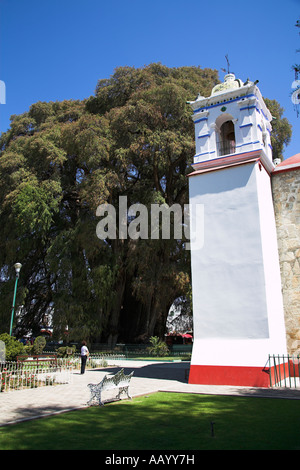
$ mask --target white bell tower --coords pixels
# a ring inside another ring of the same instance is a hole
[[[276,230],[270,179],[270,174],[273,169],[271,141],[271,115],[264,102],[258,87],[252,82],[243,82],[230,73],[225,76],[224,82],[214,87],[209,98],[200,96],[191,104],[194,114],[196,149],[193,166],[194,171],[189,175],[190,209],[192,214],[197,213],[197,205],[201,206],[204,212],[204,231],[201,235],[203,243],[191,240],[192,285],[193,293],[194,337],[189,383],[218,385],[269,386],[267,363],[269,354],[286,354],[286,340]]]

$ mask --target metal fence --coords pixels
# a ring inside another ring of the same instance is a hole
[[[150,357],[151,355],[148,349],[152,344],[117,344],[113,349],[106,344],[99,343],[95,343],[91,345],[90,350],[91,354],[100,355],[103,357],[118,356],[127,357],[125,358]],[[169,346],[169,355],[174,356],[183,357],[191,354],[192,350],[192,344],[176,344]]]
[[[270,387],[276,387],[300,388],[300,355],[269,355],[268,363],[269,369]]]
[[[151,355],[148,349],[152,344],[118,344],[112,347],[104,343],[94,343],[89,346],[90,355],[95,358],[120,359],[124,359],[149,358]],[[190,358],[192,351],[192,344],[175,344],[168,346],[170,357],[178,357],[187,360]],[[45,353],[56,355],[58,350],[55,347],[51,348],[47,345]],[[75,354],[70,347],[70,357],[75,356],[80,354],[80,345],[76,345],[76,350]]]
[[[225,141],[221,141],[217,143],[218,152],[219,156],[223,156],[235,153],[236,152],[236,148],[235,143],[236,142],[227,140]]]
[[[54,365],[51,363],[39,363],[36,361],[12,362],[8,362],[0,364],[0,391],[5,392],[30,388],[36,388],[42,386],[51,386],[59,384],[71,383],[72,374],[71,373],[74,367],[69,361],[61,360]]]

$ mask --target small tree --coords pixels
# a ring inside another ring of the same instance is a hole
[[[148,352],[154,356],[159,357],[165,356],[169,355],[169,349],[165,342],[162,341],[158,338],[160,337],[151,337],[150,340],[151,345],[148,349]]]
[[[61,347],[57,349],[56,353],[58,357],[66,358],[71,357],[73,357],[76,351],[76,347],[74,344],[73,346]]]
[[[44,348],[46,344],[46,340],[44,337],[40,336],[39,336],[35,339],[33,347],[33,353],[37,355],[42,354]]]
[[[5,345],[5,357],[6,361],[15,361],[18,355],[22,355],[25,352],[23,344],[16,340],[16,338],[11,336],[7,333],[4,333],[0,335],[0,341],[3,341]]]

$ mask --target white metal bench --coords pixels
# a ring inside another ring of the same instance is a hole
[[[124,375],[124,369],[122,369],[111,377],[105,376],[100,383],[96,384],[87,384],[90,390],[91,396],[90,400],[88,401],[88,405],[91,404],[94,399],[98,400],[99,405],[105,404],[101,400],[101,393],[105,391],[114,389],[118,389],[118,393],[115,399],[120,399],[120,395],[124,392],[127,393],[128,398],[132,398],[129,394],[129,385],[132,375],[133,377],[134,372],[132,372],[128,375]]]

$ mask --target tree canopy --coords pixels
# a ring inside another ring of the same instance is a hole
[[[154,203],[178,204],[182,207],[188,203],[187,175],[194,155],[194,126],[188,101],[195,98],[199,92],[206,97],[219,81],[217,71],[195,67],[168,68],[160,64],[151,64],[143,68],[119,67],[109,79],[99,80],[94,96],[82,101],[36,102],[25,114],[12,116],[10,129],[1,135],[0,176],[0,267],[0,331],[8,331],[14,279],[14,262],[19,261],[22,265],[18,288],[17,305],[21,307],[16,335],[20,335],[31,329],[36,336],[46,316],[51,316],[55,335],[60,336],[68,332],[68,339],[76,340],[85,338],[91,341],[126,342],[143,341],[154,335],[163,337],[168,311],[174,300],[182,299],[185,306],[191,296],[189,251],[184,249],[184,239],[159,240],[122,238],[100,240],[96,234],[96,227],[99,220],[95,212],[101,203],[110,203],[118,210],[120,196],[127,196],[128,205],[143,204],[147,207]],[[286,136],[285,132],[277,138],[283,143]],[[275,127],[282,123],[280,111]]]

